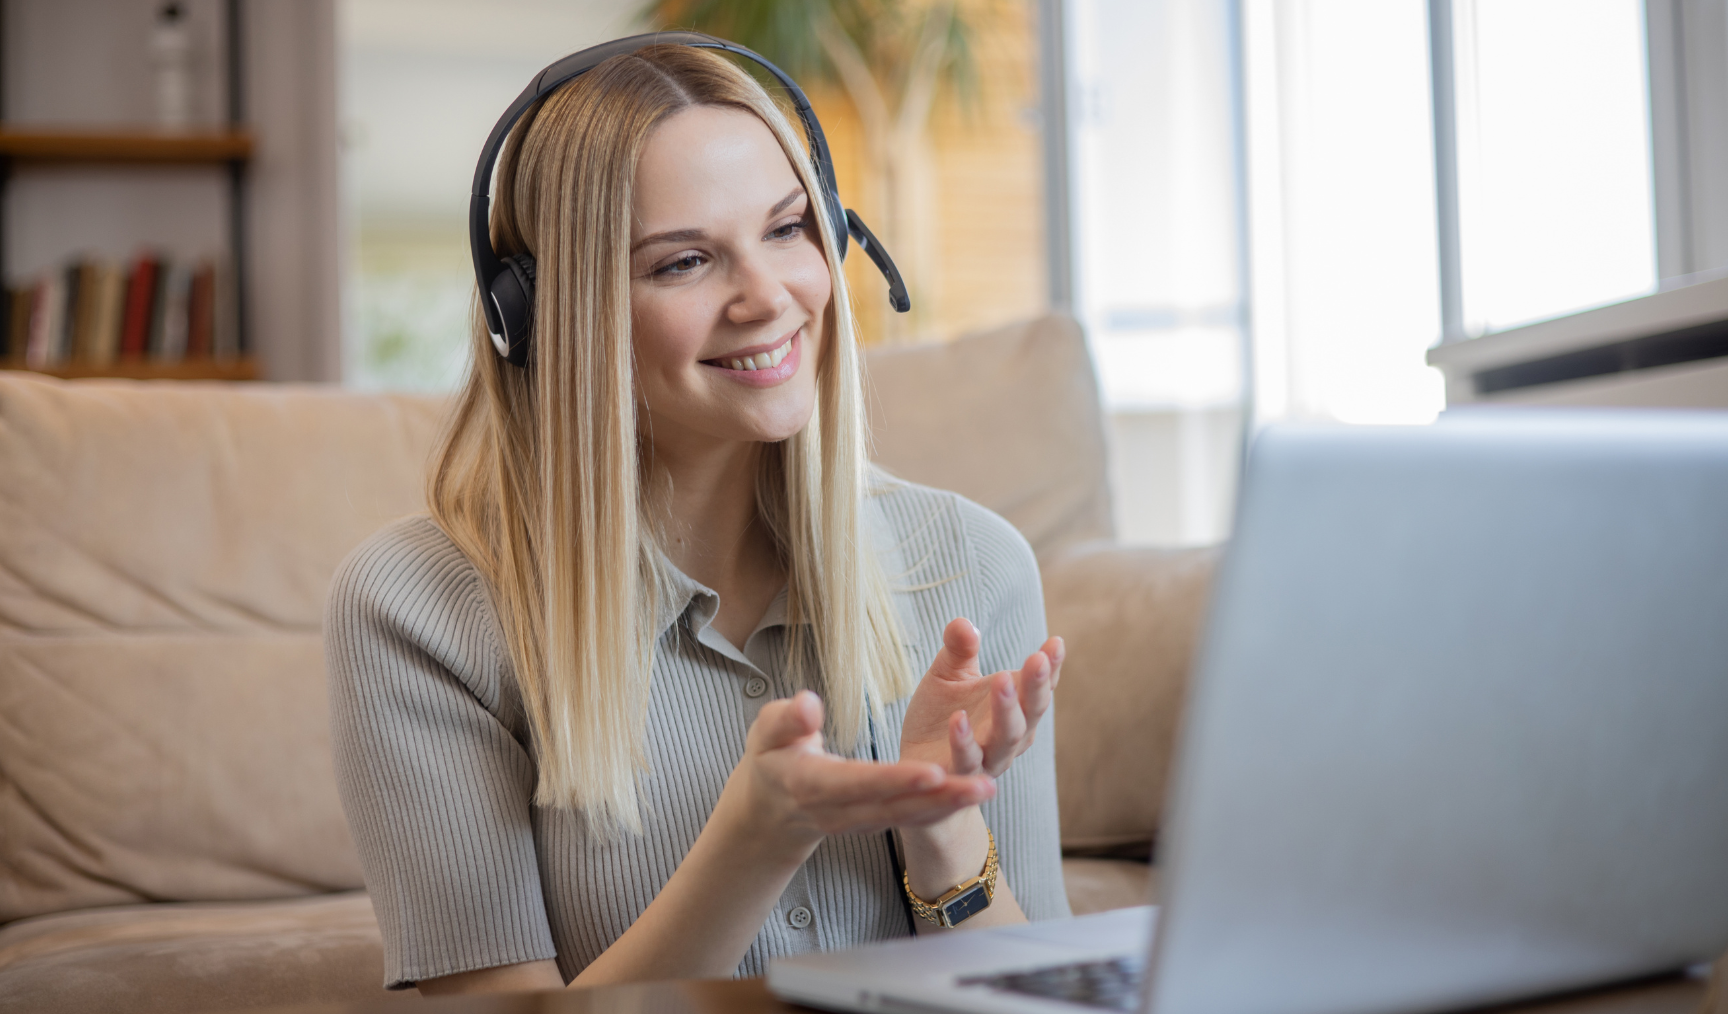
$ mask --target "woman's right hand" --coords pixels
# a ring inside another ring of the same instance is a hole
[[[893,826],[919,826],[933,823],[995,796],[995,782],[986,775],[950,775],[938,765],[914,761],[889,763],[849,760],[825,751],[822,740],[823,710],[819,697],[803,690],[794,697],[765,704],[749,731],[744,755],[729,778],[715,812],[748,842],[775,849],[788,861],[802,863],[825,835],[879,831]]]

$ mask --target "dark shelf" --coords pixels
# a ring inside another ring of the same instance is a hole
[[[204,380],[247,381],[259,379],[258,361],[249,357],[233,359],[191,359],[169,363],[135,359],[120,359],[104,364],[72,362],[41,368],[28,368],[16,362],[0,363],[0,368],[38,373],[63,379],[87,379],[100,378],[146,380]]]
[[[12,129],[0,127],[0,156],[23,162],[219,164],[246,161],[252,155],[253,139],[249,132],[235,131],[174,133],[144,130],[84,130]]]

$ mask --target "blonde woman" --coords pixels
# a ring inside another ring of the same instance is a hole
[[[769,957],[939,930],[931,902],[982,877],[963,928],[1066,915],[1059,860],[1048,712],[1064,649],[1046,634],[1037,572],[1027,544],[1001,519],[957,496],[890,480],[866,465],[855,335],[836,241],[799,138],[763,89],[723,57],[686,46],[656,45],[614,57],[547,95],[514,129],[500,159],[490,236],[499,256],[533,255],[533,356],[521,367],[497,356],[483,327],[429,484],[430,514],[389,525],[352,554],[334,583],[326,624],[335,744],[342,793],[385,944],[387,986],[437,993],[763,974]]]

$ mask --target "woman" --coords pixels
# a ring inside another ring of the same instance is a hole
[[[336,754],[343,797],[385,943],[387,985],[436,993],[763,973],[769,957],[908,934],[912,911],[976,877],[994,878],[988,904],[966,927],[1063,915],[1050,737],[1034,737],[1060,672],[1061,640],[1045,638],[1037,572],[1027,545],[1005,522],[967,500],[873,475],[866,466],[855,338],[836,246],[812,197],[820,192],[788,123],[758,84],[719,56],[682,46],[655,46],[612,59],[551,94],[517,126],[501,158],[492,230],[498,252],[536,257],[533,361],[522,369],[493,355],[484,329],[430,480],[431,514],[390,525],[353,553],[334,583],[326,625]],[[911,659],[935,659],[915,683]]]

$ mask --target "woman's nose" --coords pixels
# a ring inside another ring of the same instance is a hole
[[[728,321],[737,324],[776,320],[789,309],[793,300],[785,284],[763,256],[743,257],[735,262],[734,277],[737,291],[727,310]]]

